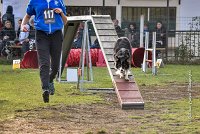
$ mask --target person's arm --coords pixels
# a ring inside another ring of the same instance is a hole
[[[67,24],[67,18],[65,14],[63,12],[61,8],[56,8],[54,9],[55,13],[56,13],[61,15],[64,25]]]
[[[28,24],[29,21],[31,17],[30,15],[26,14],[23,19],[22,22],[21,26],[21,30],[24,32],[27,32],[28,30],[27,26],[25,25]]]
[[[64,23],[65,26],[67,23],[67,16],[65,16],[65,15],[62,11],[60,14]]]

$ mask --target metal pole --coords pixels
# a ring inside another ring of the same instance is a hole
[[[152,45],[153,49],[152,54],[153,55],[152,58],[152,73],[153,75],[157,75],[156,61],[156,32],[153,32],[153,41]]]
[[[89,9],[89,15],[92,15],[92,10],[90,6]]]
[[[86,59],[87,73],[87,79],[89,82],[90,77],[89,79],[89,54],[88,50],[89,52],[88,47],[88,39],[89,41],[88,32],[88,27],[87,22],[86,20],[84,30],[86,34],[86,40],[85,44],[86,42],[85,48],[86,46]]]
[[[188,88],[189,102],[189,120],[191,123],[192,119],[192,72],[190,69],[189,74],[189,83]]]
[[[144,35],[144,15],[141,15],[140,20],[140,47],[144,47],[144,43],[143,39]]]
[[[80,81],[80,85],[79,88],[80,86],[80,91],[84,91],[83,90],[82,86],[84,85],[82,85],[84,81],[84,69],[85,57],[86,43],[86,33],[85,26],[83,32],[82,46],[82,57],[81,55],[82,60],[81,71],[81,77],[82,77]]]
[[[58,82],[61,82],[61,78],[62,70],[62,60],[63,56],[61,51],[60,63],[58,77],[57,75],[58,79],[57,77]]]
[[[167,0],[167,23],[166,36],[166,52],[165,50],[166,56],[166,60],[168,60],[168,44],[169,30],[169,0]]]
[[[147,72],[147,68],[148,66],[146,60],[148,60],[148,52],[149,38],[149,32],[146,32],[145,35],[145,48],[143,62],[142,67],[142,71],[146,73]]]
[[[102,15],[105,15],[105,0],[103,0],[103,3],[102,8],[103,6],[102,11]]]
[[[120,5],[120,0],[118,0],[118,5]]]
[[[90,72],[89,73],[90,76],[89,77],[88,81],[93,81],[93,77],[92,64],[91,56],[90,49],[90,44],[89,40],[90,36],[89,38],[90,34],[89,36],[88,25],[88,20],[87,22],[87,31],[86,29],[87,35],[86,33],[87,37],[87,44],[88,58],[89,61],[88,62],[88,67]]]

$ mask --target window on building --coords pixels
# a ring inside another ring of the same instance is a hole
[[[67,11],[71,13],[71,15],[76,16],[86,15],[90,15],[90,10],[91,12],[91,14],[94,15],[110,15],[111,17],[111,19],[115,19],[116,15],[116,7],[101,7],[103,6],[99,7],[79,7],[71,6],[67,8]],[[95,35],[94,29],[92,25],[90,23],[89,25],[90,35]]]
[[[154,28],[157,21],[162,21],[165,26],[167,25],[167,8],[165,7],[123,7],[122,10],[122,28],[126,28],[130,22],[135,22],[137,26],[137,28],[139,28],[140,22],[140,16],[143,14],[145,18],[144,18],[146,23],[147,21],[149,25],[150,30]],[[176,28],[176,7],[170,7],[169,10],[169,30],[175,30]]]
[[[90,13],[90,9],[92,14],[93,15],[110,15],[112,19],[114,19],[116,15],[116,7],[101,7],[103,6],[99,7],[80,7],[70,6],[69,8],[68,6],[68,11],[69,11],[71,12],[73,16],[85,15],[89,15]]]

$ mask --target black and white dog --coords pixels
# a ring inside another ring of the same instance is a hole
[[[117,42],[115,43],[114,50],[114,62],[116,70],[117,70],[116,73],[117,74],[121,77],[119,78],[125,77],[125,80],[129,80],[128,75],[130,72],[132,56],[132,49],[129,39],[125,37],[120,37],[122,38],[118,38]]]

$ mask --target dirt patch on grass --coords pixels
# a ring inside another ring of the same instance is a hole
[[[188,98],[187,85],[177,85],[173,84],[173,85],[163,88],[158,87],[148,87],[144,86],[140,87],[141,92],[143,97],[145,101],[145,110],[121,110],[119,105],[115,94],[101,94],[105,101],[105,103],[87,104],[68,106],[62,104],[55,106],[48,107],[35,109],[26,111],[16,111],[15,118],[1,122],[0,123],[0,133],[6,134],[13,133],[18,133],[22,134],[29,133],[65,133],[69,134],[96,133],[137,133],[144,132],[146,128],[147,132],[148,132],[154,122],[159,122],[164,120],[156,115],[160,115],[166,112],[167,107],[159,106],[159,102],[165,100],[176,100],[186,98]],[[198,85],[193,88],[193,93],[194,97],[200,96],[199,88]],[[167,131],[168,128],[165,129],[157,127],[156,132],[162,132]],[[176,122],[171,126],[179,126],[182,124]]]

